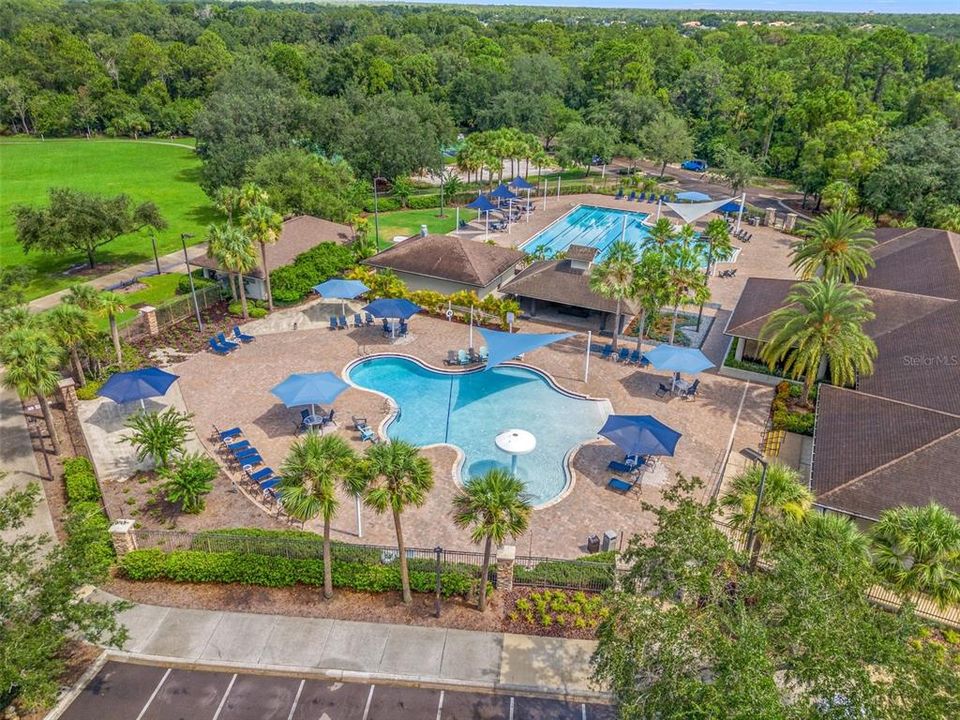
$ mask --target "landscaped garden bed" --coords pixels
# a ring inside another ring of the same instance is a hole
[[[809,436],[813,435],[815,419],[815,406],[817,395],[818,385],[814,385],[811,395],[811,401],[808,405],[803,398],[804,387],[800,385],[785,381],[776,385],[776,392],[771,405],[772,428]]]
[[[595,635],[597,626],[609,614],[601,595],[576,591],[524,588],[518,588],[506,596],[504,605],[506,609],[503,621],[503,630],[507,632],[579,639],[592,639]]]

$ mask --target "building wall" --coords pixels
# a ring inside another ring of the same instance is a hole
[[[474,286],[460,283],[401,272],[395,272],[396,276],[403,281],[409,290],[426,290],[435,291],[447,295],[461,291],[474,291],[481,299],[497,289],[508,277],[512,277],[512,269],[482,289]]]
[[[266,300],[266,288],[263,280],[255,277],[244,277],[244,289],[248,300]],[[206,268],[203,269],[203,277],[213,280],[219,281],[224,288],[231,289],[231,284],[228,273],[220,272]]]

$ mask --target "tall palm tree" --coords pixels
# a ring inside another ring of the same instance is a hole
[[[869,234],[872,224],[869,218],[839,207],[818,218],[803,229],[804,239],[791,244],[792,259],[790,264],[800,275],[802,279],[809,279],[821,272],[825,278],[849,283],[863,277],[875,263],[869,252],[876,242]]]
[[[868,536],[861,532],[851,518],[831,512],[809,512],[806,519],[815,536],[825,544],[829,546],[843,551],[843,556],[850,558],[859,558],[865,564],[870,564],[870,542]]]
[[[62,358],[60,348],[50,335],[39,327],[26,326],[13,329],[4,335],[0,341],[0,360],[5,368],[2,379],[4,386],[16,391],[21,398],[36,397],[41,408],[55,454],[59,455],[61,451],[60,445],[47,399],[48,395],[57,389],[61,377],[59,371]]]
[[[804,520],[813,502],[813,494],[800,480],[799,474],[791,467],[777,463],[771,463],[768,467],[754,529],[754,543],[751,552],[751,568],[756,566],[761,546],[771,541],[777,535],[777,530],[785,525],[798,524]],[[730,525],[746,533],[750,528],[754,512],[758,502],[758,493],[763,471],[761,466],[756,464],[733,478],[730,486],[721,498],[720,505],[729,511]]]
[[[616,304],[612,342],[613,351],[617,350],[623,301],[631,298],[635,274],[635,266],[637,255],[634,245],[623,238],[612,244],[605,260],[593,268],[589,280],[590,290],[604,298],[615,300]]]
[[[700,255],[691,244],[679,242],[667,246],[665,270],[666,295],[673,308],[670,336],[668,342],[672,345],[675,340],[676,328],[680,306],[688,303],[703,304],[709,299],[710,293],[705,277],[699,272]]]
[[[660,217],[650,228],[644,245],[648,248],[654,246],[659,249],[663,249],[669,244],[676,239],[677,235],[670,220],[664,217]]]
[[[214,193],[214,203],[217,208],[227,216],[228,222],[233,222],[235,214],[239,214],[240,192],[239,188],[230,186],[223,186],[216,189]]]
[[[77,283],[71,285],[67,293],[63,296],[62,302],[78,306],[87,311],[98,311],[102,294],[93,286],[85,283]]]
[[[639,305],[641,313],[638,326],[636,351],[641,352],[644,332],[648,316],[657,314],[660,310],[669,300],[666,269],[666,254],[658,249],[649,249],[643,252],[637,265],[631,295]]]
[[[311,433],[293,445],[281,467],[281,481],[279,491],[284,507],[291,516],[302,521],[323,515],[323,541],[324,597],[329,600],[333,594],[331,550],[330,539],[331,523],[341,504],[336,494],[339,487],[349,494],[357,495],[363,488],[363,483],[356,473],[358,457],[344,439],[336,435],[321,436]]]
[[[733,254],[733,247],[730,236],[729,227],[726,221],[721,218],[717,218],[708,222],[702,238],[708,245],[708,260],[705,272],[709,276],[715,262],[722,262],[730,259]]]
[[[97,312],[102,316],[106,316],[108,319],[112,341],[114,346],[118,364],[122,365],[123,360],[122,351],[117,321],[117,316],[125,310],[125,302],[123,297],[116,292],[108,291],[104,291],[99,294]]]
[[[248,208],[242,218],[241,223],[243,228],[252,241],[259,243],[261,251],[261,266],[264,278],[269,311],[274,309],[269,273],[266,258],[266,246],[278,241],[281,234],[283,219],[281,215],[265,204],[257,203]]]
[[[250,238],[239,228],[230,224],[224,225],[211,225],[208,230],[208,246],[207,255],[217,260],[232,276],[236,276],[244,321],[249,318],[243,275],[256,267],[257,263],[257,258]]]
[[[508,535],[517,537],[527,530],[532,509],[523,482],[502,469],[492,469],[483,475],[470,478],[453,498],[455,524],[462,529],[470,529],[472,543],[484,543],[484,556],[482,565],[478,607],[481,612],[485,611],[488,576],[493,542],[500,546]]]
[[[550,155],[544,150],[538,145],[537,149],[530,154],[530,162],[532,162],[537,169],[538,178],[542,178],[543,172],[543,168],[550,163]]]
[[[86,383],[86,378],[79,354],[79,349],[95,337],[96,331],[87,312],[77,305],[62,303],[46,314],[45,321],[51,335],[58,343],[68,351],[72,367],[78,383],[82,388]]]
[[[931,503],[923,507],[902,506],[884,511],[871,531],[874,561],[878,571],[902,594],[921,593],[930,595],[941,608],[951,603],[960,602],[960,519],[941,505]]]
[[[367,450],[362,466],[361,474],[364,479],[364,503],[380,514],[390,511],[392,515],[396,533],[400,566],[403,603],[410,603],[412,599],[401,519],[403,511],[410,506],[419,507],[423,505],[434,483],[432,466],[428,460],[421,455],[418,448],[406,442],[395,440],[374,445]]]
[[[869,298],[856,287],[821,278],[815,278],[808,282],[795,285],[786,299],[786,305],[773,313],[761,330],[760,339],[765,343],[761,350],[761,356],[772,369],[782,361],[785,371],[798,379],[803,378],[805,402],[809,402],[811,391],[823,361],[829,361],[832,382],[836,385],[848,385],[854,383],[858,374],[872,373],[874,359],[877,354],[876,346],[863,330],[863,324],[874,318]]]

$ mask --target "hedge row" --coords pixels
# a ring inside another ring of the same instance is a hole
[[[68,504],[83,502],[100,502],[101,494],[92,464],[86,457],[73,457],[63,461],[65,489]]]
[[[584,584],[595,586],[609,585],[613,582],[616,554],[613,550],[601,553],[597,553],[581,560],[552,560],[544,561],[529,569],[517,564],[514,569],[514,581],[518,583],[569,586]]]
[[[79,561],[97,575],[104,575],[114,559],[114,550],[109,531],[109,522],[101,502],[101,494],[92,464],[86,457],[66,458],[63,463],[65,490],[69,512],[66,528],[71,537],[75,541],[74,546],[82,555]]]
[[[292,264],[282,267],[270,273],[271,288],[274,301],[278,303],[294,303],[307,296],[314,286],[332,277],[340,275],[346,270],[354,266],[355,262],[353,251],[346,246],[326,242],[319,244],[310,250],[297,256]]]
[[[231,552],[206,552],[194,550],[184,550],[165,553],[157,548],[129,552],[120,560],[120,570],[126,578],[137,581],[168,580],[176,582],[217,583],[236,583],[269,587],[286,587],[299,584],[323,586],[323,567],[321,559],[295,559],[278,556]],[[332,579],[335,587],[367,592],[397,591],[401,589],[399,565],[362,562],[346,562],[335,559],[332,564]],[[468,594],[474,582],[470,575],[447,569],[441,574],[441,593],[446,597]],[[410,567],[410,583],[413,591],[428,593],[435,591],[435,573]]]

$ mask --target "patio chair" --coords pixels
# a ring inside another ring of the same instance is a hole
[[[226,445],[227,450],[233,453],[235,453],[246,448],[250,446],[250,442],[247,440],[243,440],[235,442]]]
[[[399,323],[399,328],[398,332],[399,336],[403,337],[407,335],[409,330],[408,325],[404,320]]]
[[[243,343],[247,343],[255,341],[255,336],[243,333],[240,329],[239,326],[235,325],[232,330],[233,334],[235,338]]]
[[[332,330],[336,330],[338,327],[337,318],[334,316],[329,316],[329,329]]]
[[[339,427],[334,418],[335,413],[335,409],[331,408],[329,412],[325,414],[321,414],[321,428],[329,424]]]
[[[367,426],[360,428],[359,430],[361,441],[369,441],[374,444],[378,443],[379,439],[377,435],[373,429]]]
[[[221,431],[215,424],[213,427],[216,434],[221,442],[227,442],[243,435],[243,432],[240,427],[235,427]]]
[[[658,389],[655,394],[657,398],[662,398],[670,394],[671,390],[669,386],[667,386],[662,383],[658,383]]]
[[[368,327],[374,324],[374,318],[371,313],[367,312],[365,312],[365,323]]]
[[[626,474],[632,473],[636,467],[619,461],[613,460],[608,464],[607,469],[614,472]]]
[[[612,344],[608,344],[603,347],[601,353],[601,357],[605,359],[609,359],[612,355]]]
[[[631,191],[630,195],[628,196],[627,201],[633,201],[637,199],[637,194],[635,191]]]
[[[688,389],[684,393],[682,397],[686,400],[693,400],[697,396],[700,382],[697,378]]]
[[[646,193],[645,192],[641,192],[637,197],[637,201],[640,202],[640,201],[644,201],[646,197]]]
[[[635,482],[626,481],[622,479],[614,477],[610,477],[606,486],[613,490],[625,494],[634,488]]]
[[[224,332],[219,332],[216,337],[220,344],[226,347],[231,349],[235,349],[239,347],[239,343],[229,340],[225,336]]]
[[[458,365],[464,366],[470,364],[470,358],[466,350],[462,349],[457,351]]]
[[[220,344],[215,338],[210,338],[208,341],[210,347],[216,354],[221,355],[227,355],[234,348],[225,347]]]
[[[364,326],[364,324],[361,316],[359,313],[355,313],[353,317],[353,324],[354,328],[360,328]]]
[[[382,322],[382,329],[384,333],[389,333],[390,331],[390,323],[389,325],[388,319],[384,318],[380,321]]]
[[[731,278],[735,277],[737,270],[738,269],[734,268],[730,270],[729,271],[727,277]]]
[[[618,362],[625,362],[629,357],[630,352],[628,348],[620,348],[617,355],[616,360]]]
[[[339,315],[339,329],[346,329],[348,328],[348,324],[347,319],[345,315],[341,315],[340,317]]]
[[[258,483],[272,476],[274,471],[270,467],[265,467],[253,472],[248,472],[247,475],[251,480]]]
[[[355,429],[359,431],[363,427],[367,427],[368,425],[367,419],[364,417],[351,416],[352,421]]]
[[[449,365],[458,365],[459,363],[457,351],[453,350],[448,350],[447,357],[444,361],[444,364]]]
[[[479,361],[484,363],[488,360],[489,356],[488,346],[481,346],[478,351],[478,355]]]

